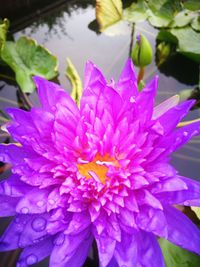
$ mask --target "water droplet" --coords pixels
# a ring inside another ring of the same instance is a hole
[[[61,234],[56,238],[54,242],[56,246],[57,244],[58,246],[63,244],[65,239],[65,235],[63,233]]]
[[[54,205],[55,204],[55,200],[53,199],[49,199],[48,201],[50,205]]]
[[[56,110],[57,110],[55,106],[54,106],[51,108],[54,113]]]
[[[29,211],[30,210],[26,207],[23,207],[22,209],[21,207],[21,211],[23,214],[27,214]]]
[[[188,136],[188,132],[184,131],[183,133],[183,137],[184,135],[185,137]]]
[[[18,224],[20,221],[20,219],[19,218],[15,218],[14,222]]]
[[[37,204],[38,207],[42,207],[46,204],[45,203],[42,199],[41,201],[38,201]]]
[[[27,265],[31,265],[37,263],[38,260],[36,256],[37,255],[31,254],[26,258],[26,261]]]
[[[21,267],[21,263],[18,262],[16,265],[16,267]]]
[[[32,227],[35,231],[39,232],[44,230],[46,227],[46,220],[44,218],[40,217],[35,219],[34,219],[32,223]]]

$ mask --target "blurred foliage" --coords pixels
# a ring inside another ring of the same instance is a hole
[[[122,1],[120,0],[113,1],[101,0],[96,0],[96,17],[98,22],[100,26],[101,31],[105,30],[105,29],[118,21],[122,19],[123,8],[122,7]]]
[[[80,99],[82,95],[83,85],[82,87],[82,82],[78,73],[74,65],[73,64],[70,59],[67,59],[67,64],[66,75],[70,81],[72,85],[72,89],[71,96],[79,107],[80,104]]]
[[[200,259],[199,255],[193,253],[183,249],[180,247],[179,247],[164,239],[159,239],[159,243],[161,247],[163,253],[166,266],[167,267],[196,267],[200,266]]]
[[[1,21],[0,28],[0,55],[1,57],[1,52],[4,47],[6,40],[7,31],[9,27],[9,21],[6,19],[4,19],[2,23]]]
[[[169,52],[166,57],[166,48],[164,58],[163,53],[157,54],[163,57],[159,60],[159,64],[163,64],[166,58],[170,55],[171,49],[169,49],[168,43],[173,43],[176,49],[176,52],[181,53],[186,56],[199,63],[200,63],[200,45],[199,47],[200,39],[200,1],[195,0],[191,1],[171,0],[162,0],[152,1],[144,0],[132,1],[131,5],[122,11],[122,0],[117,0],[117,7],[112,0],[96,0],[96,18],[99,24],[100,30],[102,32],[107,31],[112,24],[115,25],[117,20],[126,21],[133,23],[136,23],[148,20],[148,21],[152,26],[160,29],[161,32],[157,36],[158,44],[164,41]],[[120,34],[120,31],[114,31]],[[109,16],[108,14],[113,14]]]
[[[0,36],[3,36],[1,44],[1,58],[15,73],[16,77],[16,81],[20,87],[22,91],[26,93],[30,93],[34,91],[35,86],[32,80],[32,76],[37,75],[47,79],[51,79],[57,76],[57,64],[58,66],[57,58],[50,53],[47,49],[42,46],[37,44],[35,40],[24,37],[19,38],[16,42],[12,41],[6,41],[6,32],[8,28],[8,21],[5,19],[0,29]]]

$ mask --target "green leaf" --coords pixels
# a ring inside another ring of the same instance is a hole
[[[127,21],[121,20],[117,22],[108,27],[103,31],[105,35],[113,37],[114,36],[122,35],[126,35],[130,34],[130,25]]]
[[[144,0],[140,0],[136,3],[131,4],[131,6],[125,9],[123,14],[123,18],[131,22],[137,22],[146,20],[148,16],[147,12],[148,6]]]
[[[155,27],[166,27],[170,24],[174,17],[176,13],[177,13],[182,10],[181,9],[180,1],[176,0],[175,1],[171,0],[164,0],[150,1],[140,0],[136,2],[138,3],[134,3],[129,7],[124,10],[124,19],[127,19],[128,21],[135,22],[142,21],[148,19],[151,24]]]
[[[27,37],[22,37],[15,42],[7,41],[2,51],[2,58],[12,69],[15,73],[17,82],[23,92],[30,93],[34,92],[35,86],[32,80],[32,76],[37,75],[47,79],[51,79],[57,76],[57,58],[51,54],[48,50],[40,45],[38,45],[36,41],[32,39],[28,39]]]
[[[190,58],[199,63],[200,63],[200,33],[199,33],[195,31],[190,27],[185,27],[187,28],[174,29],[170,30],[171,34],[172,34],[177,38],[178,42],[178,47],[177,51],[180,52]]]
[[[183,27],[189,24],[196,16],[197,15],[193,12],[189,12],[185,10],[181,12],[180,12],[174,17],[173,21],[170,25],[170,27]]]
[[[79,107],[80,101],[80,99],[82,95],[82,83],[79,75],[77,71],[72,63],[70,59],[67,59],[67,63],[68,65],[66,70],[66,74],[72,85],[72,91],[71,96],[74,100]]]
[[[157,40],[166,42],[166,43],[170,42],[168,43],[173,43],[178,44],[178,41],[176,37],[169,31],[165,30],[161,30],[161,32],[160,30],[156,38]]]
[[[4,19],[2,23],[0,25],[0,57],[1,55],[1,51],[3,48],[5,44],[6,40],[7,31],[9,27],[9,21],[6,19]]]
[[[198,256],[198,255],[183,249],[175,245],[164,239],[159,239],[159,243],[160,245],[164,256],[166,267],[196,267],[200,266],[200,256]]]
[[[167,27],[170,23],[172,19],[172,17],[171,16],[167,16],[167,13],[158,12],[154,12],[150,9],[146,12],[148,12],[148,19],[151,25],[153,25],[155,27]]]
[[[191,25],[194,30],[199,31],[200,31],[200,16],[198,17],[197,17],[193,20]]]
[[[184,7],[189,10],[195,11],[200,10],[200,1],[198,0],[189,0],[184,2]]]
[[[122,19],[123,8],[121,0],[96,0],[96,18],[100,26],[100,30],[102,31],[109,26],[113,24]]]
[[[167,27],[173,19],[175,12],[177,12],[179,8],[177,1],[167,0],[158,0],[156,1],[149,1],[149,11],[148,9],[149,18],[148,18],[150,23],[155,27]]]

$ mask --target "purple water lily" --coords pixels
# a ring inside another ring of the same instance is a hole
[[[175,127],[188,112],[195,101],[191,100],[179,104],[177,96],[172,97],[154,108],[154,102],[158,80],[156,76],[139,94],[137,86],[137,78],[130,60],[128,60],[118,82],[109,84],[95,65],[90,62],[86,65],[85,86],[79,109],[69,95],[57,85],[38,77],[34,79],[37,86],[41,106],[32,108],[29,112],[14,108],[7,109],[12,121],[7,126],[7,130],[17,143],[0,146],[1,160],[12,164],[12,176],[0,183],[0,216],[15,216],[0,240],[0,251],[23,248],[16,267],[25,267],[40,261],[50,254],[50,267],[75,267],[82,266],[91,248],[92,242],[96,241],[98,250],[100,266],[152,267],[165,266],[162,254],[156,237],[165,238],[177,245],[200,254],[200,231],[188,218],[174,207],[175,204],[192,205],[200,205],[200,184],[180,175],[170,164],[170,155],[188,141],[191,137],[200,133],[200,121],[180,128]]]

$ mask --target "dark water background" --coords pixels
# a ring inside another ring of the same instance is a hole
[[[4,8],[0,10],[0,17],[7,15],[11,22],[10,34],[15,40],[24,35],[28,36],[35,39],[51,51],[59,59],[59,73],[58,80],[64,89],[71,91],[71,86],[65,75],[66,63],[66,58],[69,57],[77,69],[82,79],[84,76],[84,67],[87,60],[91,60],[102,69],[108,79],[112,78],[117,79],[128,56],[131,39],[131,35],[132,25],[127,24],[123,35],[113,36],[108,36],[104,34],[98,34],[93,30],[91,30],[91,23],[95,18],[95,11],[94,7],[95,1],[44,1],[40,3],[36,1],[26,1],[34,4],[24,8],[9,8],[8,3]],[[160,70],[156,67],[154,54],[154,62],[146,68],[145,78],[148,80],[156,74],[159,74],[160,79],[157,99],[157,103],[159,103],[172,95],[177,94],[184,89],[194,88],[198,82],[198,65],[180,55],[172,58],[162,66]],[[200,137],[195,137],[190,143],[173,155],[172,164],[179,170],[180,174],[196,179],[200,180]],[[5,79],[0,79],[0,105],[1,109],[10,106],[17,106],[17,86],[13,83]],[[136,25],[135,33],[143,33],[150,41],[155,52],[155,38],[157,31],[146,22]],[[13,267],[16,255],[8,254],[0,254],[0,267]],[[200,116],[199,108],[191,112],[186,119],[194,119]],[[33,103],[37,104],[37,97],[34,93],[30,98]],[[10,141],[5,137],[2,131],[0,137],[1,141]],[[48,266],[45,260],[44,262],[34,266]],[[1,224],[1,228],[3,228],[4,222],[2,219]],[[89,264],[86,266],[94,266],[94,263]],[[6,70],[1,67],[0,72]]]

